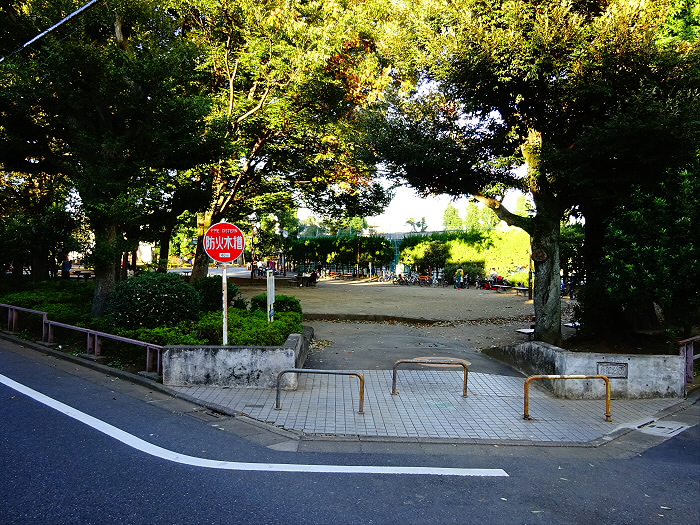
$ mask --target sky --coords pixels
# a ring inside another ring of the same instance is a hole
[[[394,198],[382,214],[366,218],[369,226],[374,227],[378,233],[387,233],[410,232],[412,227],[405,222],[409,219],[420,220],[425,216],[428,226],[426,231],[443,231],[443,214],[450,201],[457,209],[461,218],[465,218],[469,199],[465,197],[455,198],[448,195],[434,196],[423,198],[416,194],[414,190],[407,186],[396,187]],[[507,208],[512,210],[518,195],[514,192],[510,192],[504,200],[504,204]],[[306,219],[309,215],[309,210],[299,209],[299,219]]]
[[[405,222],[409,219],[420,220],[425,216],[428,226],[427,231],[439,231],[443,229],[443,215],[445,210],[450,202],[457,208],[461,217],[464,218],[468,202],[468,198],[462,197],[456,200],[449,195],[433,196],[424,199],[418,195],[409,187],[402,186],[396,189],[394,199],[381,215],[367,218],[368,224],[377,228],[378,232],[383,233],[404,232],[411,231],[411,226]]]
[[[427,223],[427,231],[443,231],[443,215],[445,210],[450,202],[456,207],[462,220],[466,218],[466,211],[469,201],[467,197],[456,198],[452,196],[446,195],[431,196],[426,198],[420,197],[409,185],[402,185],[394,188],[394,198],[382,214],[366,218],[370,227],[374,227],[378,233],[390,233],[411,232],[411,226],[405,222],[409,219],[419,221],[425,216]],[[503,202],[505,208],[514,211],[518,196],[523,195],[518,191],[512,190],[507,192]],[[298,219],[306,219],[311,213],[306,209],[299,209]],[[521,166],[514,171],[523,176],[525,167]],[[389,181],[384,180],[385,187],[391,185]]]

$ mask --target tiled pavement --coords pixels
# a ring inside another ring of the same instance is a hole
[[[281,391],[281,410],[275,410],[276,389],[216,387],[208,386],[175,387],[171,389],[231,413],[242,414],[278,427],[308,435],[371,437],[411,439],[444,439],[532,444],[557,443],[588,443],[604,440],[624,429],[635,428],[654,419],[656,414],[678,403],[678,399],[612,400],[612,423],[605,422],[605,400],[567,400],[554,397],[533,382],[530,389],[530,421],[523,420],[524,378],[469,372],[468,397],[462,397],[463,375],[461,370],[398,370],[397,395],[391,395],[392,370],[360,370],[365,379],[364,414],[359,413],[359,379],[353,376],[299,374],[299,385],[297,391]]]

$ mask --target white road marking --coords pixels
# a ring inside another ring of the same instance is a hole
[[[152,444],[107,423],[56,400],[0,374],[0,383],[74,419],[79,421],[135,449],[159,458],[178,463],[200,467],[217,469],[247,471],[278,472],[381,474],[399,474],[456,476],[509,477],[503,469],[415,467],[394,467],[363,465],[352,466],[340,465],[265,463],[254,463],[221,461],[184,455]]]

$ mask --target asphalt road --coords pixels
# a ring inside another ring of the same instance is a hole
[[[381,443],[369,453],[344,453],[341,442],[305,446],[305,452],[284,452],[284,436],[206,411],[148,388],[0,341],[0,523],[17,524],[210,524],[425,524],[476,523],[483,524],[700,523],[700,433],[697,425],[668,440],[635,434],[598,448],[458,446],[446,444],[417,448],[396,443]],[[481,476],[372,473],[368,467],[425,467],[503,471],[508,476]],[[700,417],[697,403],[676,418],[696,424]],[[302,472],[280,472],[276,464],[296,465]],[[361,473],[342,473],[335,466],[358,466]],[[234,469],[240,462],[252,462],[257,470]],[[318,472],[320,466],[330,467],[330,472]]]

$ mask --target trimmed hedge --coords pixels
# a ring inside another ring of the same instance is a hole
[[[289,312],[294,312],[301,315],[303,313],[301,305],[298,299],[292,296],[280,294],[275,296],[274,310],[276,316],[278,313]],[[266,292],[250,298],[250,306],[251,310],[260,310],[265,312],[267,308],[267,296]]]
[[[113,315],[115,325],[126,328],[155,328],[163,326],[174,326],[185,320],[195,320],[199,318],[201,300],[200,296],[194,288],[186,283],[179,275],[172,273],[154,273],[148,272],[118,283],[109,302],[109,309]]]

